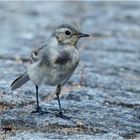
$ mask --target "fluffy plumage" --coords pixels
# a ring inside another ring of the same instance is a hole
[[[14,81],[11,85],[11,89],[14,90],[18,88],[30,80],[35,84],[36,88],[37,108],[37,112],[41,111],[39,106],[38,97],[38,87],[42,84],[57,86],[57,90],[56,93],[59,105],[61,117],[63,115],[62,114],[59,96],[61,90],[61,86],[69,79],[77,66],[79,62],[79,52],[76,46],[78,40],[82,37],[86,37],[89,35],[85,34],[79,33],[76,29],[71,26],[67,25],[59,25],[52,35],[48,40],[40,44],[38,48],[33,50],[30,57],[30,64],[26,72]]]

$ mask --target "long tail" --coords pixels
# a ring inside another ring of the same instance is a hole
[[[19,77],[14,81],[13,82],[11,85],[11,90],[14,90],[18,88],[24,84],[28,81],[30,80],[28,75],[26,71],[24,74]]]

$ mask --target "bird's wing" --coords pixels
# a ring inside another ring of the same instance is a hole
[[[30,58],[30,62],[31,64],[37,62],[38,60],[38,52],[39,52],[41,48],[39,48],[41,47],[37,48],[33,50],[32,50]]]
[[[41,43],[38,48],[33,49],[31,53],[30,60],[30,62],[31,64],[39,61],[39,55],[38,55],[41,50],[46,46],[47,46],[48,42],[47,44],[47,41],[45,41]]]

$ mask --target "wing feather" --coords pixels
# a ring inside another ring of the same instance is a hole
[[[41,50],[46,46],[48,45],[48,41],[45,41],[41,43],[39,47],[34,49],[35,50],[32,50],[30,57],[30,62],[31,64],[36,62],[39,61],[39,56],[38,55]]]

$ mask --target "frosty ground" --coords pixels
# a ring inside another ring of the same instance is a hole
[[[0,135],[0,139],[13,140],[17,140],[30,139],[28,140],[41,139],[95,139],[99,140],[106,139],[140,139],[140,40],[139,42],[140,34],[140,2],[53,2],[35,2],[0,2],[0,80]],[[63,23],[74,23],[82,31],[92,35],[91,38],[82,40],[77,44],[81,54],[81,60],[78,67],[69,81],[63,88],[61,96],[61,102],[64,113],[71,118],[69,121],[55,116],[58,112],[58,105],[55,93],[55,87],[47,86],[42,86],[39,90],[40,101],[42,108],[45,108],[51,113],[42,115],[30,113],[35,109],[36,101],[34,83],[29,82],[21,88],[13,92],[10,89],[10,85],[13,80],[21,74],[26,71],[31,50],[36,47],[43,40],[50,36],[50,35],[56,26]]]

